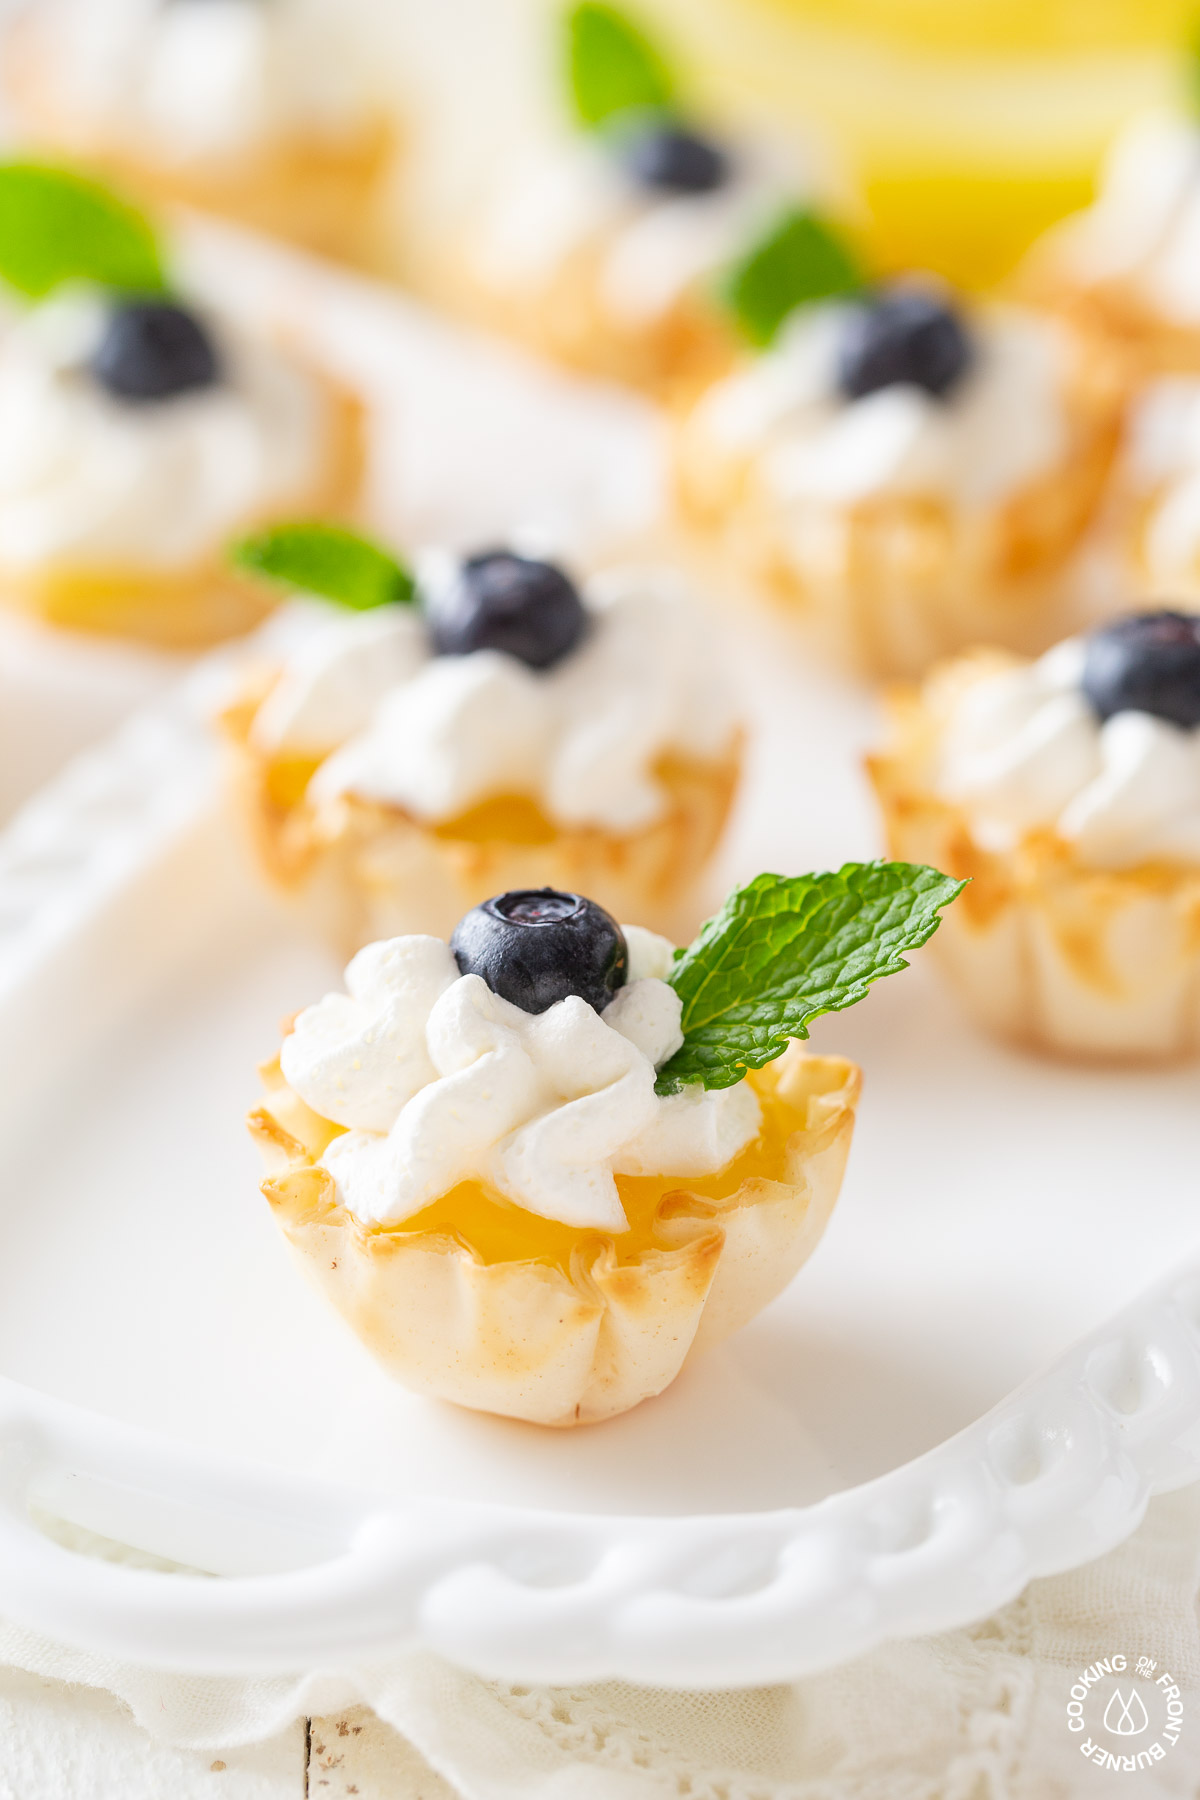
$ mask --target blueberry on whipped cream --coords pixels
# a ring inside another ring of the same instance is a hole
[[[926,942],[963,884],[922,865],[875,862],[793,878],[764,873],[734,893],[685,949],[633,923],[619,927],[605,911],[574,893],[546,889],[505,893],[471,909],[447,943],[431,935],[408,934],[368,945],[347,965],[344,988],[298,1014],[279,1054],[282,1079],[320,1118],[345,1127],[320,1153],[344,1206],[362,1223],[398,1224],[465,1181],[480,1181],[528,1211],[579,1229],[623,1232],[629,1225],[615,1177],[716,1175],[761,1134],[764,1114],[750,1073],[778,1060],[816,1017],[855,1003],[873,982],[905,966],[898,953]],[[755,1257],[767,1256],[766,1240],[751,1236]]]
[[[503,651],[533,669],[549,669],[570,653],[583,637],[588,616],[576,587],[557,566],[500,549],[476,555],[460,562],[448,583],[423,595],[433,647],[440,656],[465,656],[481,650]]]
[[[694,458],[754,458],[766,493],[782,508],[812,503],[841,507],[882,496],[935,496],[971,514],[1004,504],[1032,483],[1062,468],[1072,446],[1072,420],[1067,400],[1071,363],[1071,342],[1058,321],[999,303],[983,307],[968,328],[935,290],[912,284],[889,289],[869,300],[836,300],[795,309],[771,347],[708,389],[693,414]],[[801,538],[796,549],[815,555]]]
[[[1200,618],[1165,609],[1125,617],[1092,633],[1087,641],[1082,674],[1082,690],[1101,722],[1128,711],[1146,714],[1189,731],[1200,724]]]
[[[468,559],[432,551],[416,562],[414,604],[380,604],[364,612],[340,609],[294,651],[254,719],[251,742],[260,754],[309,757],[319,764],[306,793],[312,807],[337,806],[343,796],[399,807],[419,821],[453,820],[498,794],[526,796],[556,827],[638,832],[662,819],[673,805],[667,758],[715,764],[735,753],[738,712],[733,686],[679,579],[667,571],[630,566],[593,575],[577,589],[555,566],[507,552]]]
[[[597,906],[589,914],[609,928],[597,936],[591,968],[618,973],[611,932],[619,939],[621,983],[602,1012],[570,987],[544,1010],[513,1003],[474,970],[464,973],[454,948],[431,936],[410,935],[374,944],[359,952],[346,970],[346,989],[299,1013],[279,1059],[286,1081],[317,1113],[347,1127],[321,1157],[345,1205],[362,1223],[397,1224],[467,1179],[483,1180],[519,1207],[576,1228],[620,1232],[629,1228],[614,1175],[709,1174],[724,1168],[761,1130],[760,1102],[749,1082],[710,1092],[698,1086],[664,1097],[655,1093],[656,1073],[682,1044],[681,999],[664,978],[672,965],[673,945],[632,924],[620,932]],[[498,897],[519,908],[560,898],[573,911],[577,895],[515,894]],[[531,938],[562,923],[553,919],[523,926]],[[587,910],[581,916],[581,941],[590,929]],[[479,907],[462,924],[487,916]]]
[[[488,900],[472,909],[458,924],[449,942],[460,973],[480,975],[493,992],[526,1012],[538,1015],[572,994],[583,999],[600,1014],[627,979],[628,955],[624,934],[614,919],[599,905],[576,894],[545,889],[513,891]]]
[[[68,282],[17,318],[0,343],[0,566],[21,573],[52,563],[86,569],[143,568],[182,571],[209,557],[248,519],[295,508],[330,481],[330,439],[338,417],[324,382],[270,342],[249,340],[222,321],[218,332],[157,295],[123,299],[94,285]]]
[[[870,304],[851,310],[844,324],[837,377],[842,394],[854,400],[901,383],[914,386],[937,398],[946,398],[967,372],[973,360],[972,344],[960,319],[942,298],[917,285],[900,284],[881,291]]]
[[[211,339],[194,315],[174,302],[138,298],[120,301],[112,308],[90,361],[91,372],[106,391],[122,400],[135,403],[163,401],[184,393],[213,386],[220,378],[220,364]]]
[[[1172,611],[1118,619],[1083,638],[1068,639],[1037,661],[999,668],[965,684],[954,701],[940,755],[939,791],[965,806],[975,838],[990,850],[1009,850],[1028,832],[1051,831],[1086,867],[1118,869],[1163,861],[1200,862],[1200,702],[1200,621]]]
[[[658,120],[640,128],[619,133],[616,141],[621,164],[633,181],[641,187],[670,194],[688,195],[710,193],[725,185],[730,175],[730,161],[726,153],[709,139],[678,124]]]

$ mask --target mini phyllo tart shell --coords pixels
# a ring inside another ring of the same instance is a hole
[[[1164,595],[1193,607],[1200,596],[1200,456],[1195,435],[1200,422],[1200,356],[1196,375],[1159,377],[1144,384],[1131,404],[1124,452],[1117,465],[1105,510],[1103,538],[1097,541],[1097,565],[1109,578],[1109,587],[1129,606],[1159,607]]]
[[[748,1076],[763,1105],[762,1135],[718,1175],[689,1180],[617,1177],[632,1229],[620,1236],[578,1231],[533,1216],[469,1183],[399,1226],[364,1228],[340,1203],[333,1178],[316,1163],[339,1130],[297,1098],[273,1061],[262,1070],[267,1093],[248,1121],[270,1171],[262,1187],[281,1227],[317,1283],[388,1373],[415,1390],[480,1410],[559,1427],[611,1418],[668,1387],[692,1352],[736,1332],[782,1291],[815,1248],[837,1200],[853,1129],[861,1078],[857,1067],[841,1058],[813,1056],[794,1043],[775,1063]]]
[[[1049,306],[1056,307],[1075,329],[1106,341],[1120,357],[1119,365],[1130,393],[1135,393],[1145,381],[1161,375],[1200,373],[1200,329],[1166,320],[1149,305],[1134,281],[1115,279],[1080,288],[1074,292],[1056,290],[1052,282],[1030,280],[1030,291]]]
[[[1200,373],[1200,331],[1195,324],[1173,320],[1155,306],[1138,274],[1115,274],[1086,278],[1070,266],[1069,232],[1052,231],[1046,241],[1035,247],[1019,277],[1019,290],[1026,301],[1055,314],[1086,338],[1107,343],[1127,392],[1133,397],[1146,381],[1162,375]]]
[[[605,304],[603,270],[612,247],[609,237],[604,234],[567,254],[535,290],[507,291],[481,279],[470,256],[459,256],[449,267],[435,267],[430,278],[434,291],[469,317],[505,333],[538,354],[587,374],[607,378],[661,397],[690,396],[724,373],[735,360],[738,338],[714,301],[693,285],[678,295],[667,309],[648,319],[626,321]]]
[[[1083,864],[1072,844],[1047,828],[1025,832],[1011,848],[992,850],[979,843],[964,806],[937,793],[930,773],[946,717],[963,682],[1011,665],[1000,653],[978,652],[935,670],[922,689],[898,692],[891,697],[891,741],[885,752],[867,759],[894,857],[927,861],[969,884],[938,933],[933,952],[974,1019],[1014,1043],[1077,1060],[1136,1063],[1185,1059],[1200,1053],[1200,866],[1162,861],[1121,869],[1100,869]]]
[[[559,827],[526,795],[497,796],[452,819],[428,823],[399,807],[346,793],[314,806],[307,789],[316,765],[309,760],[267,755],[250,738],[261,693],[230,709],[222,721],[232,750],[234,800],[249,832],[258,861],[275,887],[330,943],[348,955],[367,942],[415,933],[446,936],[464,912],[496,892],[544,886],[591,895],[616,917],[635,917],[668,937],[687,937],[697,921],[687,910],[698,877],[720,839],[739,780],[742,758],[740,736],[717,761],[670,754],[655,771],[669,804],[649,825],[623,834],[596,827]]]
[[[240,158],[204,166],[163,168],[114,147],[100,147],[88,159],[155,205],[181,201],[284,238],[318,254],[366,265],[377,261],[374,199],[394,153],[394,131],[386,121],[375,117],[344,141],[294,135],[266,148],[246,165]]]
[[[997,504],[970,510],[940,493],[884,492],[849,501],[811,497],[780,500],[767,476],[770,449],[725,451],[706,428],[704,403],[681,414],[675,433],[675,491],[681,520],[702,540],[719,547],[735,580],[798,620],[836,657],[874,676],[916,677],[939,658],[981,641],[1035,653],[1069,629],[1073,608],[1067,567],[1099,507],[1120,441],[1124,385],[1119,359],[1098,335],[1077,333],[1063,399],[1067,442],[1060,460]]]

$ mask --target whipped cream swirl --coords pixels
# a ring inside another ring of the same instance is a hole
[[[629,1228],[614,1175],[696,1176],[718,1172],[757,1136],[762,1122],[758,1097],[748,1083],[710,1093],[698,1087],[666,1098],[655,1094],[656,1071],[682,1043],[679,997],[662,977],[670,966],[672,946],[651,932],[628,926],[629,978],[600,1016],[579,996],[569,996],[539,1015],[525,1012],[493,993],[478,975],[460,975],[449,947],[437,937],[409,936],[374,944],[359,952],[345,971],[346,988],[301,1013],[281,1052],[281,1068],[291,1088],[320,1115],[346,1127],[321,1158],[345,1207],[363,1224],[397,1225],[464,1181],[478,1180],[529,1212],[577,1228],[619,1233]]]
[[[898,383],[850,400],[837,389],[838,353],[850,306],[839,302],[798,309],[773,348],[712,388],[694,414],[694,429],[724,455],[760,457],[764,481],[781,503],[808,501],[846,506],[881,495],[935,495],[969,509],[994,506],[1059,462],[1069,442],[1063,393],[1069,344],[1057,323],[1007,306],[985,307],[971,320],[976,352],[973,365],[948,396],[938,399],[914,384]]]
[[[1200,730],[1187,730],[1143,712],[1119,712],[1101,723],[1081,690],[1084,641],[1071,638],[1034,663],[976,678],[957,697],[942,742],[936,779],[941,795],[965,806],[975,838],[988,849],[1007,850],[1032,830],[1049,829],[1072,845],[1083,864],[1098,868],[1122,869],[1158,860],[1200,862]]]
[[[361,125],[366,81],[344,16],[319,0],[51,0],[35,22],[64,111],[70,111],[72,123],[153,151],[156,159],[178,165],[245,154],[293,135],[343,139]]]
[[[333,620],[289,661],[253,723],[253,741],[264,753],[325,757],[308,790],[314,805],[329,804],[345,793],[399,807],[423,821],[445,821],[498,794],[535,799],[550,819],[563,827],[597,826],[616,831],[637,831],[662,816],[668,801],[656,768],[669,752],[706,761],[726,754],[737,727],[736,710],[711,634],[673,575],[630,567],[594,577],[583,587],[590,625],[582,644],[549,670],[538,671],[503,653],[484,649],[465,656],[434,656],[417,611],[399,606]],[[424,565],[422,587],[448,577],[447,561]]]
[[[91,289],[66,288],[19,320],[0,343],[0,567],[28,570],[47,564],[177,569],[212,555],[240,525],[264,511],[282,508],[311,489],[322,471],[330,422],[328,397],[318,379],[264,343],[244,343],[223,325],[217,339],[223,374],[216,385],[155,403],[131,404],[109,395],[89,372],[88,363],[105,326],[107,302]]]

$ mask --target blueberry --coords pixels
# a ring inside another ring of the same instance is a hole
[[[1082,682],[1083,693],[1102,722],[1122,711],[1142,711],[1186,729],[1200,725],[1200,617],[1166,610],[1129,615],[1092,632],[1087,639]]]
[[[973,359],[972,345],[959,317],[931,293],[913,286],[899,285],[881,292],[872,302],[853,312],[848,319],[840,349],[838,373],[839,388],[848,398],[860,398],[894,384],[915,384],[937,398],[945,397],[967,372]]]
[[[219,361],[209,337],[194,316],[178,305],[155,299],[137,299],[118,302],[111,311],[103,335],[91,359],[91,372],[107,391],[125,401],[141,402],[162,400],[216,384],[220,375]]]
[[[618,154],[629,176],[640,186],[680,194],[699,194],[713,191],[726,184],[730,171],[729,159],[721,149],[706,139],[682,127],[659,121],[618,138]]]
[[[431,602],[429,624],[434,650],[441,655],[466,655],[485,648],[505,652],[535,669],[549,668],[571,652],[585,634],[587,614],[575,586],[558,567],[501,550],[481,554],[464,561],[452,582]]]
[[[620,925],[597,904],[579,895],[549,889],[508,891],[473,908],[457,925],[449,941],[461,974],[479,974],[493,992],[529,1013],[541,1013],[569,995],[579,995],[600,1013],[627,979],[627,947]]]

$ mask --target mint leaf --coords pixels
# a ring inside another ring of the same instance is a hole
[[[131,292],[158,293],[167,287],[156,237],[147,219],[101,185],[65,169],[28,161],[0,162],[0,279],[30,298],[41,298],[65,282],[76,280]]]
[[[382,548],[344,527],[316,522],[280,524],[234,544],[229,554],[235,566],[274,580],[290,588],[315,594],[354,610],[365,611],[387,604],[412,602],[415,586],[410,571]]]
[[[923,944],[938,927],[940,911],[955,899],[965,884],[924,865],[880,861],[865,864],[847,863],[840,871],[792,877],[764,874],[734,892],[675,963],[668,980],[682,998],[683,1045],[658,1074],[657,1092],[667,1095],[697,1081],[707,1088],[726,1088],[781,1055],[789,1040],[808,1037],[808,1025],[817,1015],[850,1007],[864,997],[872,982],[907,967],[903,954]]]
[[[717,292],[747,339],[759,349],[770,345],[786,318],[799,305],[860,291],[864,278],[847,245],[817,213],[806,209],[790,208],[776,218],[759,239],[722,277]]]
[[[566,15],[566,60],[569,91],[579,122],[588,128],[600,127],[621,113],[645,109],[662,110],[670,106],[674,96],[674,82],[657,49],[635,24],[618,9],[599,0],[581,0]]]

